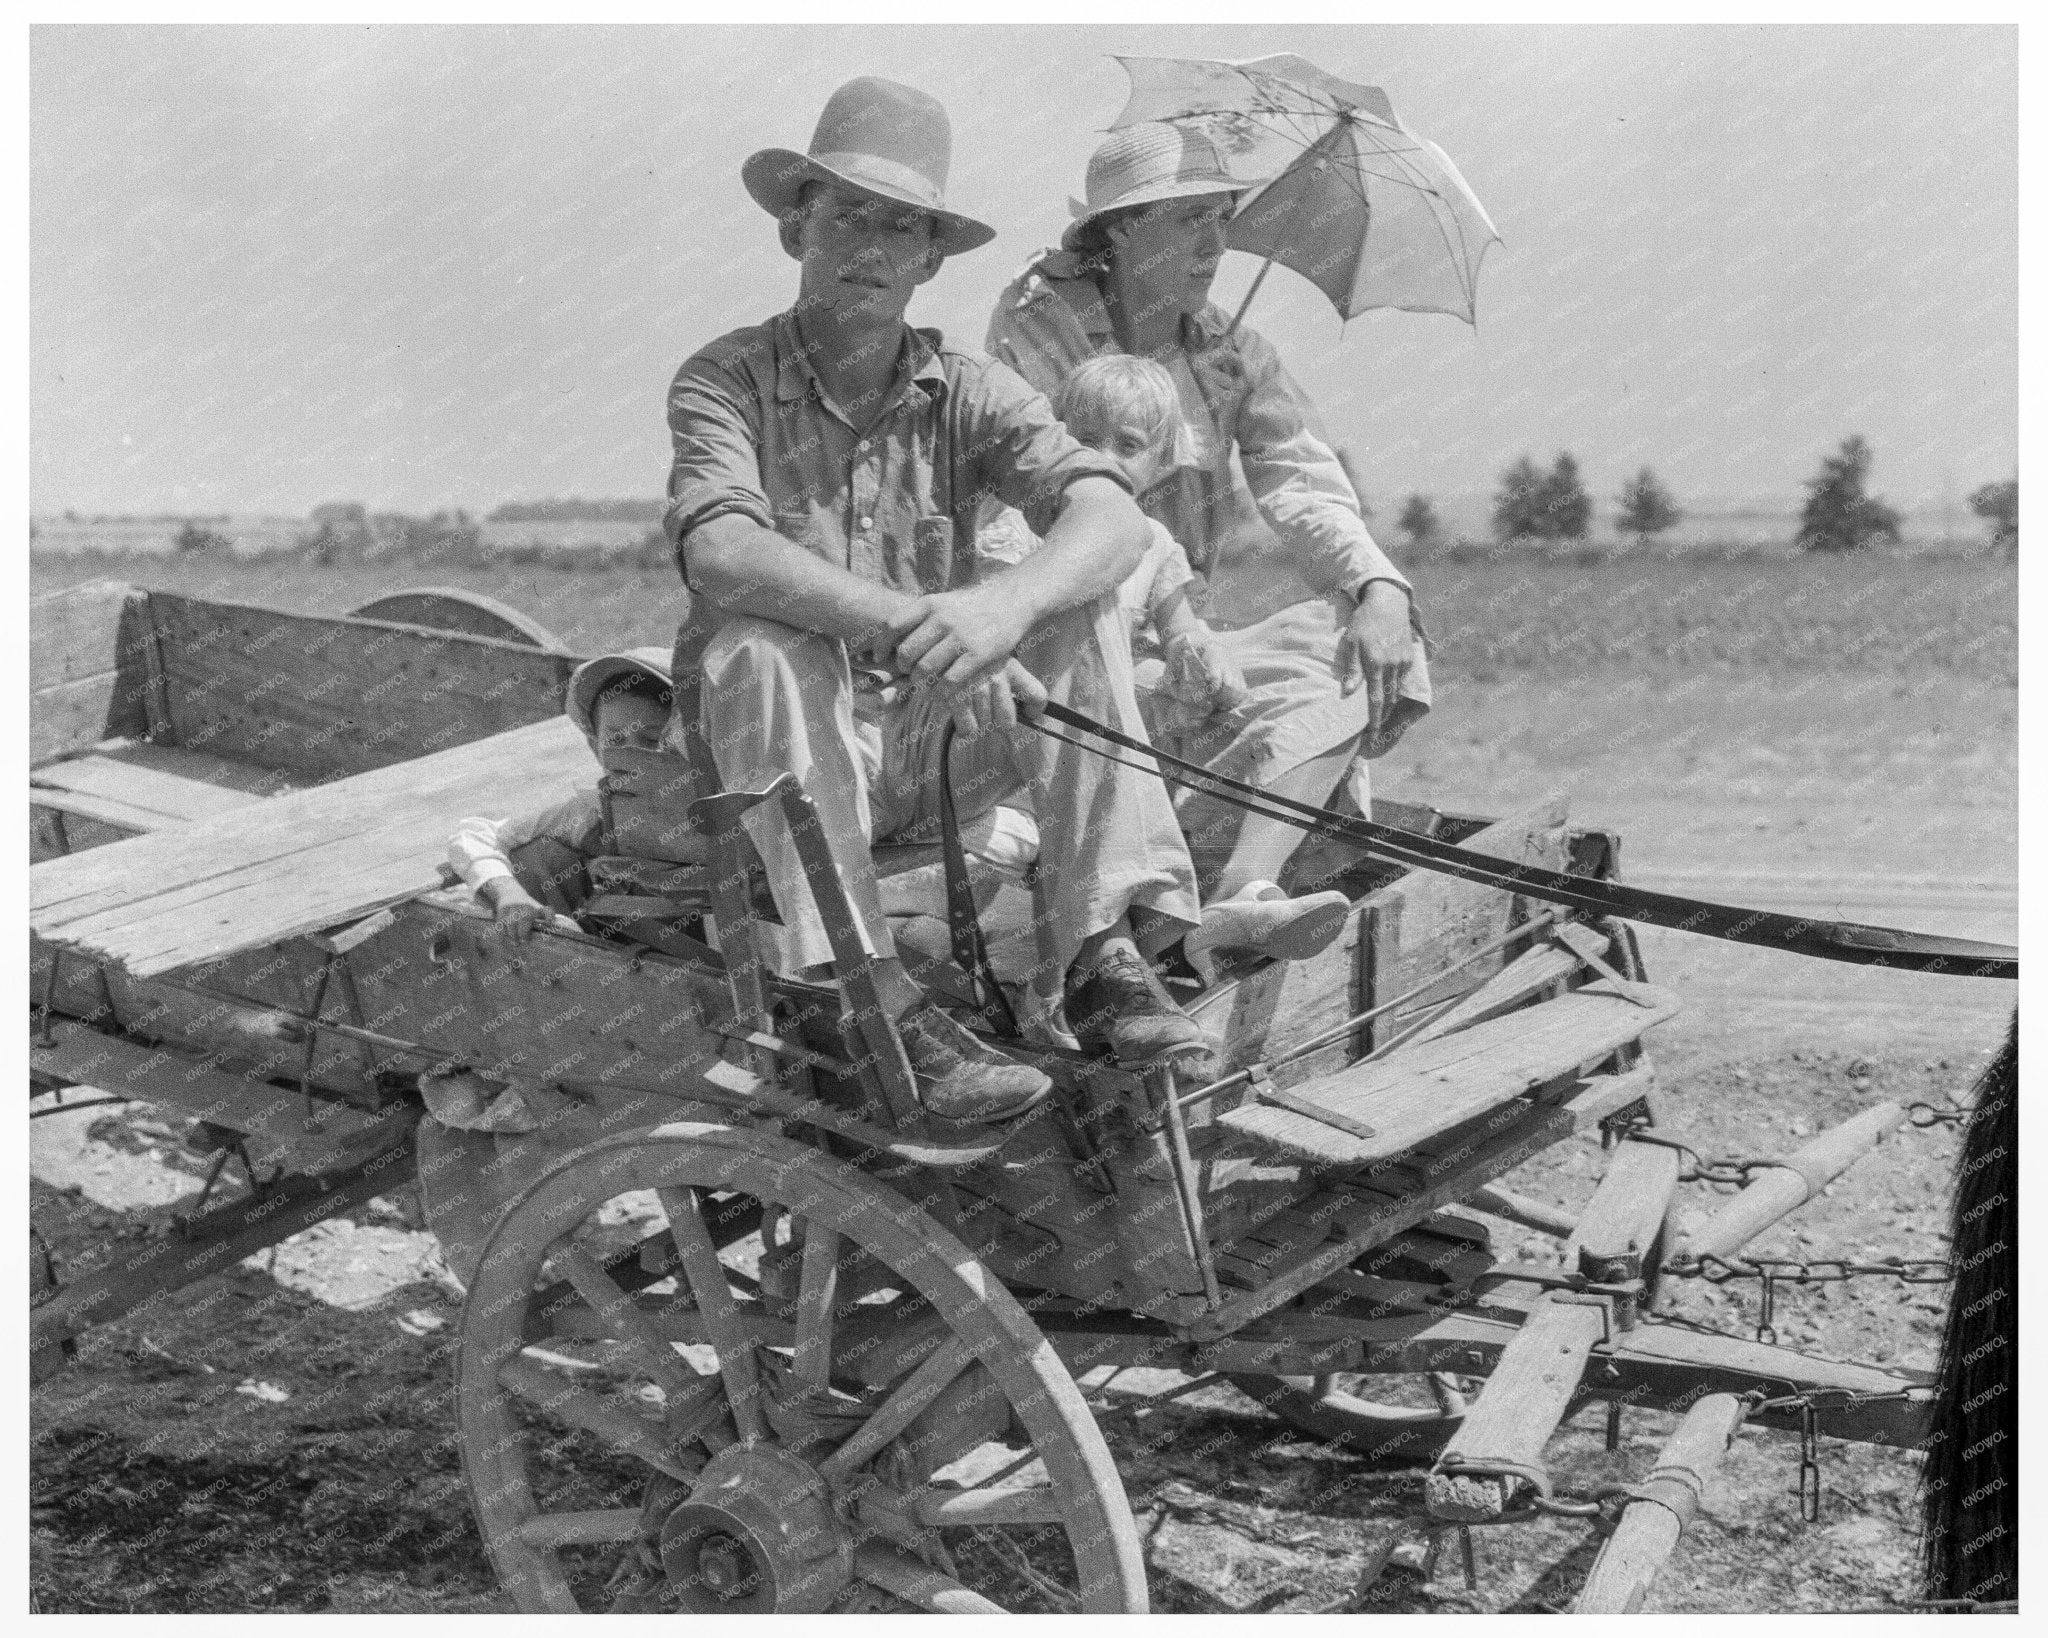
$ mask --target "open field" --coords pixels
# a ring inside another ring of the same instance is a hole
[[[1997,939],[2016,936],[2017,632],[2014,570],[2003,558],[1722,559],[1670,555],[1591,566],[1538,558],[1425,562],[1413,568],[1436,649],[1437,707],[1374,772],[1382,793],[1481,813],[1565,787],[1579,819],[1620,828],[1629,879],[1708,897]],[[447,1402],[456,1304],[432,1246],[401,1197],[305,1235],[151,1313],[90,1334],[73,1369],[35,1394],[31,1578],[43,1610],[502,1610],[468,1517]],[[1777,1154],[1872,1102],[1960,1095],[2002,1031],[2012,987],[1828,965],[1651,930],[1643,940],[1651,977],[1678,989],[1689,1009],[1651,1038],[1678,1126],[1708,1154]],[[1179,1611],[1313,1608],[1343,1592],[1373,1541],[1419,1504],[1419,1475],[1313,1446],[1222,1386],[1132,1421],[1130,1373],[1111,1386],[1089,1379],[1147,1538],[1155,1607]],[[1796,1438],[1746,1433],[1651,1601],[1662,1611],[1824,1610],[1912,1596],[1916,1457],[1823,1441],[1823,1520],[1801,1526],[1794,1497]],[[672,571],[231,565],[188,558],[140,564],[36,556],[32,592],[112,573],[203,595],[336,613],[403,584],[466,584],[525,609],[581,652],[668,639],[682,600]],[[143,1237],[198,1186],[198,1166],[146,1108],[39,1118],[31,1128],[36,1214],[62,1257],[113,1233]],[[1799,1256],[1941,1256],[1954,1133],[1904,1131],[1755,1247]],[[1931,1367],[1943,1308],[1941,1289],[1870,1281],[1783,1294],[1780,1340],[1831,1357]],[[1390,1574],[1376,1609],[1539,1610],[1568,1601],[1592,1556],[1584,1525],[1552,1522],[1481,1534],[1478,1591]],[[1632,1411],[1615,1454],[1589,1412],[1552,1446],[1559,1488],[1575,1492],[1648,1468],[1672,1418]],[[1600,1161],[1584,1143],[1543,1154],[1508,1181],[1519,1191],[1564,1204],[1587,1199]],[[1667,1312],[1739,1334],[1755,1325],[1755,1287],[1678,1283]],[[1499,1254],[1544,1260],[1552,1243],[1502,1224]]]

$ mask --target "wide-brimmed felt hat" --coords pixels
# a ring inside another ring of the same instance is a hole
[[[752,154],[742,166],[742,180],[751,197],[778,220],[795,209],[802,186],[813,179],[849,187],[873,197],[915,207],[936,221],[936,244],[943,255],[957,254],[984,245],[996,236],[993,227],[945,207],[944,193],[950,165],[951,131],[944,107],[926,92],[889,80],[867,75],[847,82],[833,93],[819,119],[807,153],[772,147]]]
[[[1062,236],[1062,247],[1072,252],[1086,248],[1081,235],[1086,225],[1112,210],[1173,198],[1218,193],[1242,194],[1258,184],[1230,175],[1214,145],[1198,131],[1176,123],[1144,122],[1111,132],[1090,157],[1085,178],[1086,202],[1069,200],[1075,220]]]
[[[667,647],[647,646],[600,656],[581,664],[570,677],[564,711],[587,739],[596,739],[595,711],[600,697],[607,689],[628,679],[646,679],[662,690],[672,690],[671,653]]]

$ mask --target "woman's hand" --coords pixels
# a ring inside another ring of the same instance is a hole
[[[1362,685],[1368,690],[1370,712],[1368,733],[1377,735],[1398,696],[1401,683],[1413,662],[1413,640],[1408,592],[1392,581],[1380,580],[1369,582],[1338,644],[1334,665],[1342,693],[1349,696]]]
[[[1198,695],[1212,714],[1227,712],[1243,704],[1251,694],[1240,667],[1210,629],[1200,626],[1174,638],[1168,646],[1169,675],[1175,680],[1174,692],[1192,700]]]

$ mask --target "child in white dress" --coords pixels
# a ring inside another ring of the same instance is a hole
[[[1138,663],[1139,703],[1154,736],[1179,734],[1242,705],[1250,695],[1241,671],[1193,606],[1203,587],[1184,550],[1161,523],[1152,520],[1152,539],[1138,567],[1118,590]],[[1124,354],[1104,354],[1081,362],[1062,382],[1054,407],[1075,438],[1118,461],[1139,499],[1174,470],[1194,463],[1193,436],[1184,419],[1173,377],[1156,361]],[[1203,907],[1203,924],[1183,941],[1186,958],[1204,978],[1213,979],[1216,950],[1245,950],[1282,959],[1301,959],[1326,949],[1341,933],[1350,909],[1345,895],[1334,891],[1290,899],[1275,882],[1257,881]]]

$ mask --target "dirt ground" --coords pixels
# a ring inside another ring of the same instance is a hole
[[[72,1367],[32,1396],[32,1592],[44,1611],[477,1611],[505,1609],[468,1517],[449,1403],[457,1291],[404,1195],[318,1228],[84,1339]],[[2006,660],[1955,652],[2011,611],[1956,579],[1941,614],[1882,664],[1858,637],[1853,664],[1761,659],[1739,631],[1704,658],[1591,655],[1561,617],[1541,644],[1497,642],[1485,658],[1455,629],[1432,716],[1376,772],[1383,793],[1480,813],[1564,787],[1579,818],[1620,828],[1630,879],[1721,899],[1998,939],[2015,937],[2016,704]],[[1881,1099],[1942,1101],[1963,1091],[1998,1039],[2013,993],[2004,985],[1840,968],[1652,931],[1644,940],[1649,971],[1689,1005],[1651,1040],[1675,1124],[1707,1155],[1770,1155]],[[1087,1378],[1146,1539],[1156,1610],[1310,1610],[1343,1595],[1369,1551],[1420,1503],[1420,1470],[1375,1466],[1300,1438],[1227,1386],[1148,1411],[1130,1395],[1180,1378]],[[1755,1429],[1742,1436],[1650,1602],[1667,1611],[1820,1611],[1913,1596],[1916,1456],[1824,1441],[1822,1520],[1798,1522],[1795,1437]],[[200,1189],[204,1164],[179,1144],[183,1122],[133,1105],[55,1114],[31,1123],[34,1213],[61,1266],[111,1237],[147,1238]],[[1753,1249],[1814,1256],[1941,1256],[1955,1132],[1903,1130]],[[1541,1610],[1568,1607],[1597,1545],[1585,1525],[1559,1520],[1478,1534],[1478,1587],[1467,1591],[1451,1546],[1432,1584],[1396,1564],[1367,1605],[1392,1611]],[[1784,1293],[1779,1340],[1828,1357],[1931,1368],[1943,1310],[1943,1289],[1874,1280]],[[1549,1449],[1561,1491],[1645,1473],[1673,1418],[1631,1411],[1610,1454],[1602,1416],[1588,1410]],[[535,576],[529,592],[498,588],[581,644],[639,581],[578,588]],[[1521,1192],[1572,1205],[1589,1196],[1601,1164],[1596,1145],[1581,1142],[1543,1154],[1507,1181]],[[1662,1312],[1742,1335],[1755,1326],[1755,1286],[1675,1282]],[[334,610],[361,590],[332,575],[324,584],[248,584],[246,600]],[[1548,1261],[1556,1243],[1502,1223],[1498,1255]],[[1467,586],[1451,611],[1471,625],[1500,603]],[[1691,1185],[1689,1207],[1707,1210],[1712,1190]]]

